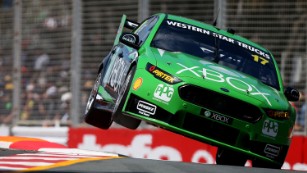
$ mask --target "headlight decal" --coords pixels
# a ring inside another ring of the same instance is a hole
[[[270,117],[274,119],[280,119],[278,120],[289,119],[290,117],[290,113],[287,111],[283,111],[273,110],[267,109],[266,112],[266,114]]]
[[[147,63],[146,68],[146,70],[150,73],[156,78],[163,81],[164,82],[165,82],[169,84],[175,84],[181,82],[181,80],[179,78],[175,77],[159,68],[158,67],[153,65],[149,63]]]

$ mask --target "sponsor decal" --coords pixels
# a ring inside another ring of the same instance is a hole
[[[210,117],[211,116],[211,112],[206,110],[207,111],[204,111],[205,118],[206,117]]]
[[[167,24],[170,26],[178,27],[181,28],[197,32],[202,33],[208,35],[212,35],[209,33],[212,33],[208,30],[206,30],[192,25],[178,22],[169,20],[167,20]]]
[[[278,156],[279,156],[280,150],[281,148],[278,146],[272,145],[270,144],[266,144],[265,148],[264,149],[264,153],[268,155],[266,156],[270,158],[274,158]]]
[[[235,40],[224,35],[218,34],[213,32],[209,30],[204,29],[199,27],[188,24],[183,23],[175,21],[167,20],[167,25],[170,26],[184,29],[196,32],[201,33],[206,35],[215,37],[221,40],[224,40],[230,43],[234,44],[250,51],[255,53],[260,56],[270,60],[271,59],[269,54],[252,46],[239,41]]]
[[[204,79],[212,81],[221,83],[225,82],[229,84],[232,88],[249,94],[255,96],[264,98],[267,101],[268,105],[272,106],[267,96],[271,95],[270,94],[262,92],[257,88],[253,85],[246,82],[240,79],[235,73],[231,72],[229,72],[229,74],[227,69],[225,69],[224,73],[232,76],[225,77],[221,71],[210,69],[211,68],[211,64],[204,65],[206,66],[202,68],[198,66],[188,67],[182,64],[178,63],[176,63],[180,66],[184,68],[176,72],[176,74],[188,73]],[[209,66],[210,68],[205,67]]]
[[[173,95],[174,91],[174,88],[173,87],[169,85],[159,84],[156,88],[154,92],[154,97],[153,99],[164,102],[164,103],[168,103],[171,99]]]
[[[137,78],[135,82],[134,83],[132,88],[134,89],[132,90],[136,90],[142,85],[143,79],[141,78]]]
[[[253,56],[253,60],[256,62],[258,62],[263,65],[265,65],[270,62],[266,59],[260,56],[256,55],[251,55]]]
[[[278,126],[279,126],[277,122],[268,120],[269,119],[266,119],[263,124],[262,133],[265,135],[272,137],[276,137],[278,132]]]
[[[141,114],[146,116],[155,115],[156,109],[157,107],[154,105],[140,100],[137,105],[137,109],[140,115]]]
[[[127,19],[125,24],[126,28],[127,26],[132,29],[134,29],[138,27],[139,25],[136,23],[132,22],[128,20]]]
[[[181,80],[176,77],[175,77],[159,68],[149,63],[148,63],[146,67],[146,70],[150,72],[155,77],[169,84],[173,84],[181,82]]]
[[[202,110],[201,113],[201,114],[205,115],[205,117],[221,122],[227,124],[231,124],[233,120],[232,118],[222,115],[206,110]]]
[[[72,148],[77,148],[87,150],[103,151],[109,153],[117,153],[131,157],[136,158],[156,159],[163,160],[202,163],[215,164],[215,159],[217,147],[204,143],[161,129],[147,129],[145,128],[137,130],[132,130],[121,128],[110,128],[112,129],[102,131],[97,128],[75,128],[69,128],[67,147]],[[307,171],[307,162],[306,158],[307,148],[307,142],[306,144],[307,137],[299,135],[300,136],[293,136],[291,144],[285,161],[282,169],[289,170],[296,170]],[[251,168],[251,162],[247,161],[248,165],[244,165]],[[263,145],[261,151],[264,152],[265,145]],[[279,155],[283,151],[281,145]],[[179,142],[173,142],[175,141],[181,141]]]
[[[109,68],[111,69],[107,71],[107,75],[108,77],[106,79],[109,86],[116,92],[118,92],[119,88],[121,87],[122,83],[121,83],[125,76],[124,74],[126,70],[127,67],[124,60],[121,58],[116,58],[115,60],[112,68]]]
[[[187,159],[187,162],[214,164],[215,162],[214,158],[215,154],[211,152],[217,150],[212,146],[202,143],[180,136],[175,136],[166,132],[158,131],[156,130],[157,133],[149,132],[151,133],[146,133],[140,130],[141,134],[133,134],[131,137],[131,132],[122,130],[123,131],[116,131],[115,133],[120,135],[124,133],[125,140],[121,140],[116,142],[109,142],[102,144],[99,140],[99,134],[95,134],[87,133],[80,136],[81,140],[77,145],[78,148],[86,150],[90,150],[105,151],[109,153],[118,153],[129,156],[135,158],[144,158],[158,160],[183,161]],[[184,141],[184,145],[180,142],[172,142],[175,141]],[[183,147],[187,145],[192,147],[189,148]],[[166,134],[169,137],[165,138]],[[126,143],[122,141],[127,141]]]
[[[132,34],[124,34],[122,37],[122,39],[132,44],[137,44],[138,39],[136,38],[137,37]]]

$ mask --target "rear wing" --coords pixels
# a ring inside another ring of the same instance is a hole
[[[122,33],[123,33],[123,29],[126,28],[132,30],[136,29],[140,24],[134,21],[130,20],[128,20],[126,15],[124,14],[121,19],[121,21],[119,27],[117,31],[116,37],[114,41],[114,44],[112,45],[117,45],[119,43],[119,39]]]
[[[125,28],[127,28],[133,30],[137,28],[140,24],[134,21],[126,19],[125,26],[124,24]]]

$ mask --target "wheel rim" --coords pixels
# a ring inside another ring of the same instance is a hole
[[[100,83],[100,78],[101,74],[100,73],[96,79],[95,85],[94,85],[92,89],[89,97],[87,103],[85,111],[85,114],[87,114],[91,108],[93,104],[95,99],[98,92],[98,88]]]

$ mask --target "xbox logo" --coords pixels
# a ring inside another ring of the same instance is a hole
[[[211,113],[211,112],[206,110],[204,113],[204,114],[206,117],[210,117]]]

